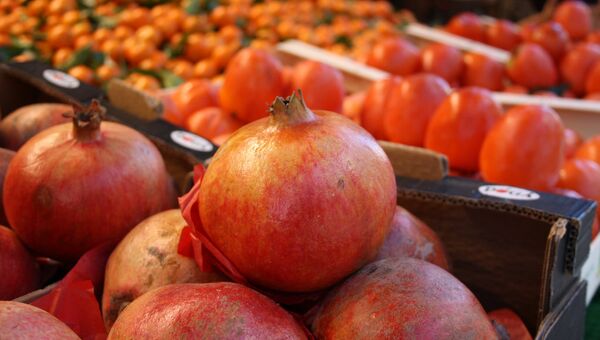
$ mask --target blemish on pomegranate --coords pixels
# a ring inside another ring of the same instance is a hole
[[[42,186],[39,186],[35,194],[35,198],[36,200],[42,208],[47,209],[48,209],[52,206],[53,198],[52,194],[49,188],[45,186],[41,185]]]
[[[163,265],[166,257],[166,254],[156,247],[153,246],[148,248],[148,253],[153,256],[157,258],[160,264]]]
[[[344,189],[345,185],[344,179],[342,178],[340,178],[337,183],[338,188],[340,189]]]

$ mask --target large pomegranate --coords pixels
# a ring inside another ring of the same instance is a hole
[[[10,301],[0,301],[0,334],[3,339],[36,339],[61,340],[80,339],[68,326],[50,314],[41,309],[27,304]]]
[[[443,269],[422,260],[405,257],[387,259],[369,264],[329,294],[320,306],[312,323],[312,331],[318,339],[497,339],[496,333],[485,312],[476,298],[462,283]]]
[[[5,148],[13,150],[17,150],[28,140],[41,131],[55,125],[62,124],[68,122],[70,118],[64,117],[63,113],[73,113],[72,107],[66,104],[46,103],[28,105],[20,108],[11,113],[0,122],[0,145]]]
[[[363,129],[341,115],[325,111],[312,111],[306,107],[301,96],[294,94],[287,99],[277,98],[271,108],[271,116],[241,128],[217,151],[205,175],[199,193],[199,213],[206,233],[215,245],[247,279],[256,284],[272,289],[291,292],[306,292],[319,290],[330,286],[372,260],[388,231],[395,209],[396,193],[395,178],[388,158],[373,138]]]
[[[12,230],[0,225],[0,272],[7,274],[0,281],[0,300],[8,300],[13,299],[30,292],[38,288],[40,284],[40,272],[39,267],[35,260],[25,248]]]
[[[306,339],[305,333],[290,314],[263,295],[244,286],[234,283],[208,283],[206,284],[175,284],[162,287],[145,294],[133,302],[122,312],[109,333],[108,339],[211,339]]]
[[[411,257],[421,259],[437,265],[446,270],[449,270],[449,265],[446,253],[442,243],[434,231],[423,222],[402,207],[398,206],[395,213],[389,232],[376,257],[376,261],[392,257]]]
[[[9,225],[4,211],[4,205],[2,201],[2,197],[1,194],[3,189],[4,181],[9,164],[16,152],[6,149],[0,148],[0,225]]]
[[[193,282],[197,283],[218,281],[226,279],[221,275],[216,273],[202,273],[193,259],[179,255],[177,251],[181,231],[187,225],[178,209],[173,209],[156,214],[144,220],[128,233],[114,250],[107,262],[102,304],[104,321],[107,329],[111,327],[121,310],[132,301],[146,292],[168,284]]]
[[[46,130],[34,137],[21,148],[11,162],[5,179],[3,195],[6,213],[10,224],[17,234],[34,252],[63,261],[75,261],[86,251],[103,242],[120,240],[127,232],[143,219],[155,213],[175,206],[175,194],[160,154],[152,143],[135,130],[119,124],[108,122],[101,123],[102,110],[95,101],[90,107],[74,115],[72,124],[63,124]]]

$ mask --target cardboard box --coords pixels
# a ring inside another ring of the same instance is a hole
[[[581,267],[588,256],[595,202],[504,187],[498,187],[471,180],[446,176],[447,163],[443,157],[430,151],[410,148],[383,142],[383,146],[395,166],[398,186],[398,203],[422,219],[438,232],[449,252],[453,266],[453,273],[475,293],[487,309],[510,307],[522,316],[532,334],[544,339],[557,339],[566,334],[571,338],[583,337],[584,325],[586,284],[580,281]],[[68,89],[53,84],[43,76],[48,67],[38,63],[0,64],[0,84],[13,90],[0,93],[0,102],[7,112],[21,105],[40,101],[85,102],[102,95],[97,89],[80,84],[82,88]],[[194,164],[208,160],[215,151],[197,151],[178,144],[173,138],[173,133],[181,130],[159,119],[148,121],[122,111],[103,99],[111,119],[130,125],[150,137],[159,147],[173,175],[181,180],[180,185],[184,187],[187,172],[191,171]],[[28,296],[40,296],[43,291]]]

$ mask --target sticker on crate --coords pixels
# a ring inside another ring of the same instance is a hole
[[[540,195],[534,192],[524,189],[510,186],[500,185],[484,185],[479,187],[478,191],[482,194],[488,196],[506,199],[517,200],[524,200],[528,201],[540,199]]]
[[[60,87],[72,89],[79,87],[80,83],[78,79],[68,74],[61,71],[48,69],[43,71],[43,75],[44,79],[53,84]]]
[[[207,140],[199,136],[186,131],[177,130],[172,132],[171,132],[170,136],[173,141],[180,145],[195,151],[205,152],[209,152],[213,150],[213,145]]]

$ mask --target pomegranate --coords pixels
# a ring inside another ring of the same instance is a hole
[[[141,295],[153,289],[173,283],[204,282],[211,282],[225,279],[222,275],[215,273],[204,273],[200,271],[193,259],[179,255],[177,251],[180,234],[186,224],[179,209],[173,209],[156,214],[144,220],[128,233],[115,249],[107,262],[102,304],[104,321],[107,329],[111,328],[119,313],[125,306]]]
[[[330,293],[319,307],[312,323],[312,332],[319,339],[497,339],[495,330],[477,299],[461,282],[439,267],[418,259],[405,257],[401,258],[391,258],[369,264],[347,280],[339,287]]]
[[[395,177],[389,160],[375,140],[362,128],[341,115],[325,111],[312,111],[306,106],[299,91],[286,99],[278,97],[273,103],[270,116],[241,128],[218,150],[206,172],[198,195],[200,216],[205,233],[242,275],[251,282],[270,289],[289,292],[307,292],[316,291],[330,286],[372,260],[375,256],[389,229],[396,205]]]
[[[0,193],[2,193],[4,181],[7,169],[10,162],[14,156],[16,152],[9,150],[0,148]],[[0,221],[0,225],[9,225],[4,211],[4,205],[2,201],[2,196],[0,195]]]
[[[108,335],[109,340],[154,338],[167,339],[183,338],[222,339],[306,339],[304,331],[291,315],[266,297],[251,289],[236,283],[209,283],[205,284],[175,284],[162,287],[145,294],[130,304],[121,314]]]
[[[35,260],[24,247],[13,231],[0,225],[0,272],[9,274],[4,276],[0,283],[0,300],[10,300],[30,292],[38,288],[40,283],[40,272],[39,267]]]
[[[63,116],[64,113],[73,112],[72,107],[65,104],[45,103],[33,104],[22,107],[14,111],[0,122],[0,146],[13,150],[17,150],[28,140],[38,133],[52,126],[68,122],[69,118]]]
[[[45,130],[26,143],[17,153],[11,162],[6,175],[3,194],[6,214],[10,224],[24,243],[37,253],[63,261],[75,261],[86,251],[101,243],[118,241],[141,220],[155,213],[175,206],[175,192],[159,152],[152,143],[135,130],[119,124],[108,122],[101,123],[103,111],[95,100],[88,108],[75,113],[72,124],[64,124]]]
[[[0,301],[0,334],[2,334],[2,338],[11,339],[36,339],[59,340],[80,339],[70,328],[58,319],[41,309],[27,304],[11,301]]]
[[[442,243],[434,231],[423,222],[402,207],[397,206],[389,232],[380,249],[375,260],[376,261],[392,257],[411,257],[421,259],[437,265],[445,270],[449,271],[449,265],[446,253]]]
[[[523,322],[515,312],[509,309],[503,308],[488,313],[488,315],[499,334],[501,340],[533,340],[529,332]]]

